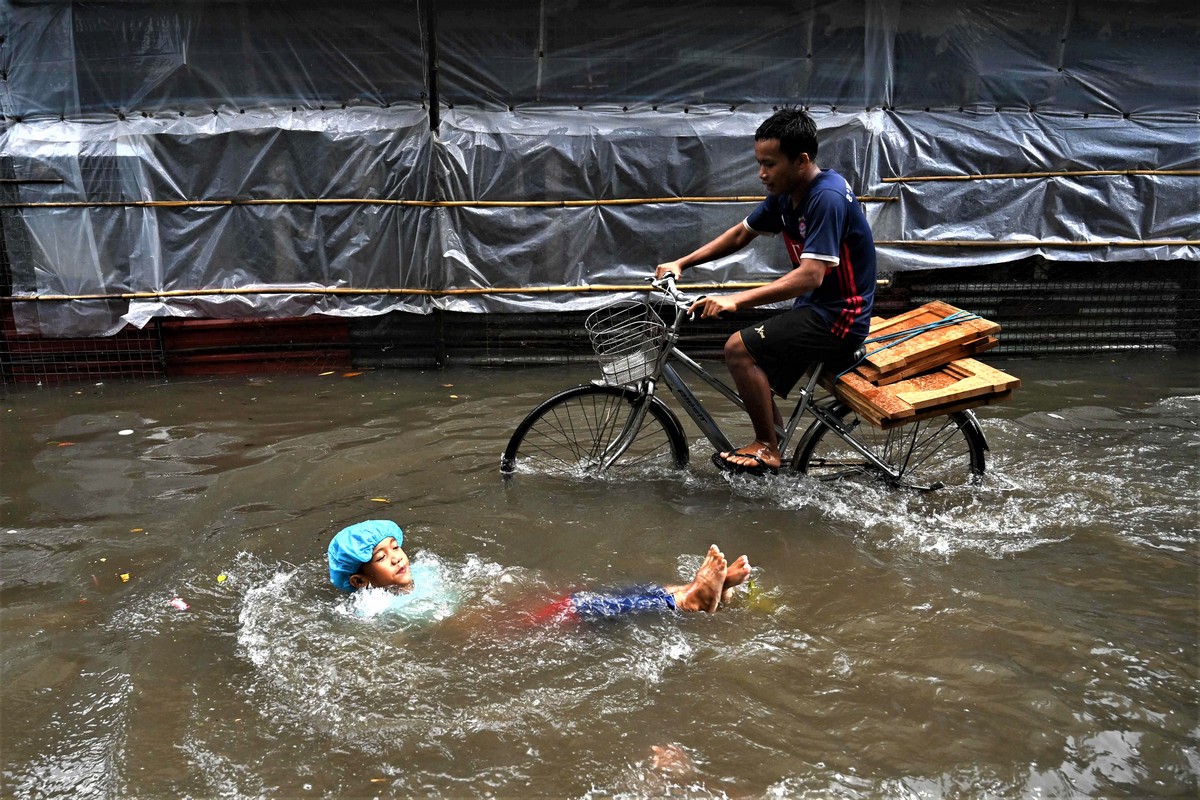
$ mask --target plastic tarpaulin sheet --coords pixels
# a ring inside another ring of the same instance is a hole
[[[434,41],[438,59],[437,91],[446,103],[504,108],[524,103],[799,104],[913,109],[973,106],[1100,114],[1182,114],[1194,122],[1200,73],[1195,54],[1200,41],[1200,11],[1189,0],[965,0],[798,0],[792,3],[622,0],[590,4],[564,0],[436,0],[423,19],[419,0],[392,2],[285,0],[102,1],[20,0],[0,4],[5,29],[2,100],[7,116],[53,118],[248,106],[307,107],[418,102],[434,88],[426,72],[427,41]]]
[[[442,57],[442,95],[448,102],[508,106],[532,101],[549,103],[770,104],[785,102],[860,110],[879,106],[911,109],[1010,108],[1079,113],[1194,113],[1200,72],[1194,53],[1200,42],[1200,11],[1187,0],[1048,0],[1036,3],[1019,0],[948,2],[944,0],[800,0],[796,2],[643,2],[632,0],[591,4],[514,0],[488,9],[477,3],[438,3],[439,51]]]
[[[430,196],[431,134],[420,108],[341,112],[334,125],[327,115],[298,113],[287,121],[250,114],[159,123],[132,121],[88,125],[85,138],[61,124],[21,126],[10,131],[7,148],[17,174],[62,182],[28,184],[21,197],[43,205],[20,210],[21,231],[6,232],[10,252],[20,240],[32,257],[12,262],[14,293],[81,296],[166,293],[161,297],[131,300],[122,320],[140,326],[153,316],[295,316],[307,313],[369,314],[397,308],[423,310],[404,298],[281,293],[281,288],[328,289],[350,286],[367,290],[430,285],[435,226],[429,209],[378,202]],[[261,286],[272,293],[169,297],[172,292],[233,290]],[[59,309],[63,325],[80,311]],[[71,335],[87,331],[86,320],[79,320]],[[354,202],[332,202],[346,196],[352,186]],[[74,205],[72,200],[87,196],[88,204]],[[40,308],[44,328],[48,309]],[[130,205],[154,200],[155,206]]]
[[[1047,253],[1060,260],[1197,259],[1197,245],[1076,247],[1094,240],[1195,240],[1200,227],[1195,178],[1169,175],[1006,177],[966,181],[895,182],[896,177],[1040,173],[1105,170],[1119,159],[1129,169],[1197,169],[1200,153],[1170,125],[1119,120],[1077,120],[1070,130],[1040,115],[910,114],[878,111],[852,114],[817,114],[821,142],[818,163],[838,169],[860,192],[878,244],[881,270],[980,265]],[[643,204],[513,210],[467,207],[446,210],[442,274],[459,274],[458,284],[519,280],[531,286],[644,281],[657,263],[684,254],[747,216],[755,201],[671,203],[678,197],[762,196],[752,151],[753,131],[770,110],[691,109],[687,115],[613,111],[449,112],[442,121],[448,195],[486,200],[520,197],[564,199],[646,197]],[[689,271],[689,280],[768,281],[789,266],[780,244],[764,236],[738,255]],[[550,301],[534,295],[492,296],[471,299],[492,311],[509,307],[585,307],[596,302],[582,295]],[[986,249],[970,246],[971,242],[995,243]],[[1085,152],[1072,151],[1086,141]]]
[[[752,153],[752,132],[777,103],[809,104],[821,130],[820,164],[841,171],[865,199],[885,270],[978,265],[1037,255],[1071,261],[1197,260],[1200,70],[1195,56],[1200,18],[1193,5],[1169,2],[1017,3],[870,2],[737,5],[707,2],[597,5],[519,0],[499,8],[467,1],[421,4],[230,2],[20,3],[0,7],[4,30],[0,165],[9,179],[2,222],[16,296],[72,296],[72,303],[18,302],[13,306],[21,329],[48,335],[99,334],[166,315],[216,317],[377,314],[392,310],[529,311],[591,307],[605,299],[598,294],[520,290],[641,283],[658,262],[683,254],[745,217],[761,192]],[[768,280],[787,265],[779,244],[762,239],[710,273],[724,280]]]
[[[86,3],[54,0],[5,2],[0,5],[5,31],[3,50],[5,73],[1,95],[7,115],[22,118],[110,119],[121,114],[195,114],[257,107],[288,111],[292,106],[315,109],[367,104],[377,107],[394,101],[417,103],[426,87],[416,0],[383,3],[297,1],[293,2],[180,2],[133,0]]]

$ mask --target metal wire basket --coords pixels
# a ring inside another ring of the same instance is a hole
[[[666,324],[650,304],[640,300],[618,300],[596,310],[586,319],[585,326],[599,360],[604,380],[608,383],[616,385],[635,383],[653,374],[666,334]]]

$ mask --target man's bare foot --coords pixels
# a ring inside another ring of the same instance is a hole
[[[728,565],[722,589],[722,602],[726,604],[730,600],[734,588],[744,583],[749,577],[751,573],[751,566],[746,555],[741,555],[733,562]]]
[[[782,462],[781,454],[773,445],[756,440],[750,444],[732,451],[721,452],[718,457],[732,466],[752,470],[757,469],[778,470]]]
[[[721,598],[728,565],[724,556],[715,544],[710,546],[705,558],[691,583],[674,592],[677,610],[685,611],[701,611],[711,613],[716,611]]]

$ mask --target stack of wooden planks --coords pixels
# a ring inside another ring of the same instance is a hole
[[[998,342],[999,325],[944,303],[935,301],[896,317],[873,320],[866,346],[867,356],[856,367],[833,382],[832,375],[824,383],[863,418],[875,426],[885,429],[932,417],[1002,401],[1020,386],[1020,380],[969,357],[994,347]]]

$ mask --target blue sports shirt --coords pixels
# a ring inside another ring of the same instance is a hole
[[[828,266],[823,283],[811,292],[795,299],[793,308],[810,306],[829,324],[831,333],[840,338],[865,338],[869,330],[876,282],[876,257],[873,237],[861,205],[843,177],[831,169],[823,169],[811,185],[806,199],[794,209],[789,195],[770,195],[742,222],[748,229],[759,234],[782,234],[794,269],[803,257],[827,262]]]

